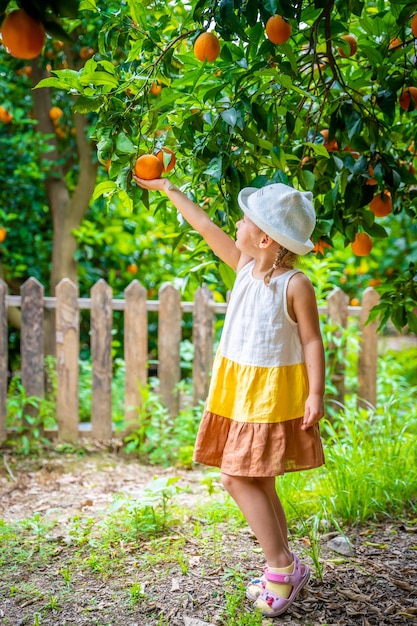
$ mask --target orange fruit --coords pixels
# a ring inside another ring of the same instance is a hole
[[[63,116],[63,112],[62,109],[56,106],[55,106],[50,109],[49,114],[50,119],[54,122],[61,118]]]
[[[410,25],[412,32],[415,38],[417,38],[417,13],[412,17]]]
[[[399,97],[399,101],[400,107],[406,111],[409,111],[411,105],[411,110],[415,109],[417,105],[417,87],[411,86],[404,88],[401,93]],[[410,104],[413,100],[413,105]]]
[[[360,301],[356,298],[352,298],[350,301],[350,305],[353,306],[360,306]]]
[[[402,45],[402,41],[397,36],[390,41],[388,49],[394,49]]]
[[[79,55],[82,60],[87,60],[91,58],[94,55],[95,51],[94,49],[87,46],[82,46],[80,50]]]
[[[163,171],[163,165],[161,161],[154,155],[150,154],[144,154],[138,158],[135,164],[134,168],[134,172],[137,177],[142,179],[149,180],[160,178]]]
[[[367,233],[357,233],[354,240],[351,244],[351,248],[353,253],[357,256],[365,256],[369,254],[372,249],[373,244],[372,239]]]
[[[138,272],[138,268],[137,264],[133,263],[127,266],[127,272],[131,274],[135,274]]]
[[[265,31],[267,37],[272,43],[277,44],[282,44],[286,42],[290,37],[292,32],[292,28],[290,24],[286,21],[280,15],[276,14],[268,19],[266,24]]]
[[[320,131],[320,133],[324,139],[324,145],[328,151],[329,152],[338,150],[338,145],[336,140],[334,137],[329,143],[329,131],[328,129],[324,129]]]
[[[370,280],[369,278],[368,284],[370,287],[374,287],[379,285],[382,283],[382,279],[380,278],[371,278]]]
[[[4,227],[0,227],[0,243],[4,242],[4,239],[5,241],[7,235],[7,231]]]
[[[213,61],[219,56],[220,52],[220,44],[219,40],[215,34],[210,32],[204,32],[198,36],[194,43],[194,54],[198,61]]]
[[[8,112],[3,106],[0,106],[0,121],[6,124],[12,121],[13,117],[14,116]]]
[[[20,76],[22,75],[31,76],[32,72],[32,67],[29,65],[27,65],[15,71],[16,75]]]
[[[353,35],[350,34],[342,36],[342,39],[348,42],[350,47],[350,50],[348,54],[340,47],[338,49],[340,56],[344,57],[344,58],[353,56],[356,53],[357,49],[357,41],[356,39]]]
[[[158,96],[161,93],[162,89],[162,85],[159,80],[157,80],[153,82],[150,89],[150,93],[154,96]]]
[[[388,215],[392,210],[392,201],[390,191],[386,190],[381,193],[376,194],[371,201],[369,207],[376,217],[384,217]]]
[[[1,26],[1,35],[3,43],[7,50],[13,57],[23,59],[31,59],[37,57],[41,52],[44,46],[45,40],[45,30],[43,24],[39,21],[33,18],[23,9],[18,9],[7,14]]]
[[[368,166],[368,170],[369,178],[366,179],[366,185],[371,185],[369,186],[377,185],[378,183],[376,179],[374,177],[373,179],[374,171],[373,167],[369,164]]]
[[[321,239],[319,239],[316,244],[315,244],[313,249],[313,253],[318,253],[324,255],[325,253],[325,249],[327,248],[331,248],[330,244]]]
[[[174,153],[171,149],[167,147],[163,147],[156,155],[156,156],[161,162],[163,166],[163,172],[169,172],[175,167],[176,161],[176,157]]]

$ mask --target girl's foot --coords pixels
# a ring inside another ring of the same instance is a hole
[[[309,568],[305,565],[300,563],[298,557],[294,554],[294,561],[292,565],[287,568],[270,568],[266,567],[264,575],[265,581],[265,586],[260,591],[257,598],[254,603],[254,608],[261,611],[262,615],[269,617],[274,617],[282,614],[289,608],[301,590],[308,581],[310,576]],[[256,586],[261,587],[261,582]],[[284,571],[292,569],[294,571]],[[252,588],[251,592],[256,592]]]

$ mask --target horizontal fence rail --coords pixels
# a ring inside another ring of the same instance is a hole
[[[21,311],[21,380],[27,396],[44,397],[44,310],[53,310],[55,314],[55,335],[57,382],[57,435],[62,441],[76,442],[81,434],[86,435],[86,424],[79,423],[79,392],[80,310],[90,310],[90,345],[92,365],[92,404],[90,434],[97,440],[107,441],[113,436],[111,387],[112,379],[112,349],[113,311],[123,311],[125,378],[125,423],[134,420],[141,403],[140,387],[146,385],[148,378],[148,312],[158,312],[157,350],[159,394],[171,417],[179,412],[179,392],[174,391],[181,379],[180,352],[183,313],[192,313],[192,339],[194,354],[192,369],[193,399],[195,404],[205,399],[208,389],[215,344],[214,328],[216,316],[226,313],[227,303],[215,303],[209,289],[204,285],[196,291],[193,302],[182,302],[180,294],[171,284],[164,284],[159,291],[157,300],[147,300],[147,291],[136,279],[124,290],[124,298],[114,299],[109,285],[102,278],[91,289],[89,298],[79,298],[77,285],[65,278],[56,286],[56,297],[45,297],[43,285],[32,276],[22,285],[20,296],[7,294],[7,284],[0,280],[0,441],[6,438],[6,410],[8,371],[8,336],[7,311],[9,307],[18,307]],[[378,303],[378,295],[372,287],[364,291],[361,306],[349,306],[346,294],[336,287],[327,297],[327,306],[319,306],[319,311],[334,328],[334,351],[330,350],[332,379],[337,390],[336,399],[343,402],[344,392],[344,363],[336,346],[351,316],[359,317],[360,348],[358,363],[358,395],[365,403],[376,404],[377,321],[366,324],[370,309]]]

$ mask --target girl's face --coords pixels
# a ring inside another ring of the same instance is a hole
[[[237,231],[236,234],[236,246],[242,251],[251,254],[259,247],[259,242],[263,232],[244,214],[241,219],[236,224]]]

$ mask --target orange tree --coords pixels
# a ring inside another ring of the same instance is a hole
[[[38,82],[55,70],[80,69],[97,51],[98,33],[102,25],[98,19],[90,23],[82,16],[64,17],[79,4],[65,2],[63,15],[54,13],[48,3],[25,2],[24,6],[42,26],[47,34],[40,54],[33,59],[17,58],[18,51],[8,37],[9,45],[13,46],[14,56],[0,44],[0,141],[2,149],[0,164],[0,278],[6,282],[10,293],[17,295],[23,282],[30,276],[36,276],[45,286],[47,296],[54,293],[55,286],[61,278],[68,277],[79,284],[81,295],[87,295],[94,282],[100,278],[107,279],[118,296],[133,277],[147,285],[151,297],[155,296],[158,286],[177,272],[173,268],[172,241],[176,236],[167,237],[166,228],[161,234],[152,215],[127,212],[120,201],[107,210],[103,197],[91,200],[96,183],[107,176],[106,164],[98,164],[95,143],[89,137],[96,117],[94,112],[82,115],[72,110],[72,95],[60,90],[32,89]],[[18,334],[12,333],[10,360],[12,369],[18,368]],[[13,328],[20,329],[20,308],[8,308],[8,318]],[[7,7],[7,16],[21,10],[14,2],[0,2],[0,12]],[[45,333],[48,352],[53,352],[53,331]],[[30,42],[23,47],[24,57],[30,49]],[[163,235],[165,244],[156,246],[156,237],[161,240]],[[5,21],[0,14],[0,32]],[[54,2],[55,11],[63,3]],[[131,270],[135,265],[138,270],[133,274]],[[47,323],[54,324],[52,316]]]
[[[409,1],[321,0],[290,3],[283,0],[223,0],[216,2],[171,3],[169,12],[165,3],[155,0],[146,6],[135,0],[123,5],[83,0],[77,18],[99,34],[95,40],[83,41],[77,34],[77,22],[71,28],[72,42],[67,57],[75,51],[84,63],[68,63],[68,67],[51,64],[52,75],[39,83],[38,95],[54,87],[56,95],[66,92],[75,100],[73,111],[75,119],[85,118],[97,144],[98,160],[108,168],[108,178],[95,188],[94,199],[105,198],[109,207],[122,206],[136,216],[149,206],[149,198],[131,183],[132,167],[141,154],[169,147],[176,153],[177,163],[174,173],[187,192],[205,205],[211,216],[232,232],[237,213],[236,194],[241,185],[260,185],[269,180],[287,182],[314,192],[318,219],[315,236],[320,251],[328,251],[324,244],[349,247],[358,232],[367,232],[373,239],[372,253],[388,266],[380,289],[382,321],[391,316],[396,326],[415,328],[415,232],[416,198],[414,170],[415,144],[415,107],[413,77],[415,37],[412,26],[415,4]],[[186,229],[163,199],[153,196],[151,205],[157,218],[177,231],[179,245]],[[208,30],[220,41],[220,55],[209,53],[203,62],[194,56],[194,41]],[[196,244],[189,261],[204,279],[211,262],[204,246]],[[389,191],[393,209],[387,217],[378,217],[369,207],[374,196]],[[265,26],[274,15],[281,15],[285,33],[268,39]],[[75,274],[74,255],[80,254],[74,247],[67,257]],[[226,267],[218,267],[226,284],[231,278]],[[41,5],[28,0],[25,5]]]
[[[95,196],[105,195],[110,203],[117,197],[135,212],[150,204],[148,197],[131,183],[131,168],[140,154],[157,151],[164,145],[173,149],[178,157],[175,172],[187,192],[201,202],[210,197],[206,210],[231,232],[238,210],[235,197],[242,186],[284,181],[314,193],[318,220],[314,238],[333,247],[339,240],[347,247],[361,231],[373,238],[373,251],[386,250],[391,270],[378,288],[381,294],[380,314],[385,322],[390,316],[397,327],[417,328],[414,311],[416,304],[416,180],[414,175],[416,106],[411,92],[405,106],[403,90],[413,86],[416,40],[410,24],[416,9],[414,1],[326,0],[287,2],[283,0],[225,0],[210,2],[171,3],[169,12],[164,1],[155,0],[145,8],[141,2],[132,0],[115,12],[90,2],[89,20],[94,21],[98,14],[103,23],[98,40],[98,53],[79,71],[59,71],[38,86],[60,88],[78,96],[73,109],[82,114],[95,113],[97,118],[94,129],[99,161],[110,163],[109,179],[96,187]],[[209,29],[220,41],[220,54],[212,61],[200,61],[194,56],[193,45],[198,36]],[[266,36],[266,23],[276,14],[291,26],[289,39],[277,45]],[[393,210],[388,218],[377,217],[369,208],[374,195],[389,191]],[[162,198],[154,197],[150,206],[166,220],[178,220]],[[207,263],[206,250],[200,246],[192,258]],[[230,279],[226,267],[219,267],[223,279]],[[156,80],[162,88],[154,95],[151,88]]]

